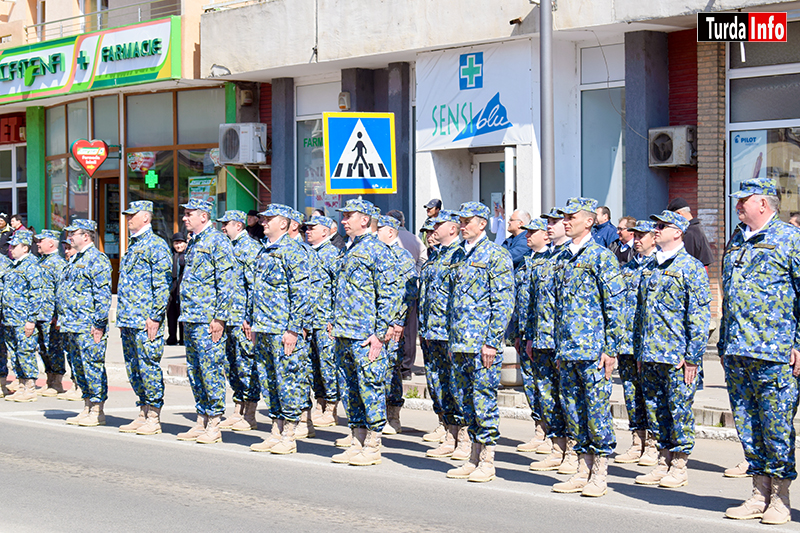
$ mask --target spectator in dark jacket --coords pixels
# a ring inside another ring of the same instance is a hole
[[[0,213],[0,254],[8,257],[9,241],[13,233],[12,228],[8,225],[9,219],[8,215],[5,213]]]
[[[610,223],[611,215],[610,209],[606,206],[601,206],[596,209],[597,220],[595,225],[592,230],[593,239],[599,244],[607,248],[615,241],[618,239],[616,227]]]
[[[258,211],[254,209],[249,211],[247,215],[247,227],[246,229],[249,235],[258,242],[261,242],[261,240],[264,236],[264,231],[263,227],[259,222],[259,215]]]
[[[526,256],[530,255],[532,251],[527,245],[527,230],[523,229],[524,226],[530,223],[531,217],[527,211],[521,210],[515,210],[508,221],[508,230],[512,235],[505,239],[502,245],[511,255],[513,266],[515,270],[523,261]]]
[[[625,216],[620,219],[617,226],[618,239],[609,245],[609,249],[614,253],[620,265],[624,265],[634,258],[635,252],[633,248],[633,234],[631,229],[635,227],[637,223],[636,218],[629,216]]]
[[[693,217],[690,206],[686,200],[680,197],[674,199],[668,204],[667,209],[678,213],[689,221],[689,225],[684,235],[684,247],[689,254],[697,259],[706,267],[713,261],[713,253],[708,240],[700,224],[699,220]]]
[[[176,232],[172,237],[173,255],[172,282],[167,309],[168,335],[166,345],[183,345],[183,325],[178,323],[178,319],[180,314],[180,302],[179,297],[180,287],[185,265],[185,251],[187,247],[187,241],[183,232]]]

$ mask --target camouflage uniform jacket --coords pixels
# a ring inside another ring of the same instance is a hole
[[[310,274],[311,270],[305,250],[299,242],[284,234],[275,243],[271,243],[261,250],[256,261],[256,274],[252,302],[252,310],[249,314],[252,318],[251,326],[253,331],[274,334],[281,334],[287,331],[301,333],[305,327],[307,310],[311,303],[312,290]]]
[[[525,339],[525,329],[524,325],[527,320],[528,312],[528,308],[527,303],[530,296],[531,283],[529,265],[530,254],[522,257],[521,262],[514,272],[515,286],[514,284],[515,304],[511,319],[506,334],[507,340],[512,341]]]
[[[393,324],[399,326],[404,326],[407,318],[409,307],[418,299],[419,293],[419,286],[418,288],[419,277],[416,270],[416,264],[410,252],[402,247],[398,241],[388,247],[395,257],[395,266],[398,276],[398,283],[402,284],[402,299]]]
[[[235,283],[232,294],[230,316],[228,326],[236,327],[241,326],[244,321],[248,319],[247,312],[250,307],[250,300],[253,294],[256,273],[255,269],[258,256],[263,247],[259,242],[250,237],[244,230],[236,239],[231,241],[234,259],[233,268]]]
[[[633,352],[638,361],[676,365],[685,359],[689,363],[697,365],[701,364],[708,340],[710,321],[710,286],[708,276],[702,264],[681,248],[674,257],[659,265],[654,257],[647,261],[641,273],[641,282],[639,286],[633,338]]]
[[[619,354],[634,354],[633,344],[634,324],[638,298],[640,281],[642,277],[642,272],[645,267],[655,256],[645,257],[641,257],[637,254],[633,259],[622,266],[621,271],[625,284],[625,292],[623,313],[623,328],[620,335],[618,348]]]
[[[380,339],[384,338],[389,326],[393,324],[403,296],[402,287],[398,281],[396,269],[393,264],[394,256],[388,246],[377,239],[374,235],[369,233],[353,238],[350,245],[341,252],[336,286],[332,335],[339,338],[366,339],[374,334]]]
[[[429,249],[428,259],[423,265],[420,276],[420,292],[418,310],[419,334],[423,339],[445,341],[449,338],[447,326],[447,308],[449,296],[449,279],[451,262],[454,254],[459,247],[459,242],[456,238],[449,246],[438,246],[436,253],[431,254]]]
[[[774,217],[763,230],[745,241],[743,233],[745,224],[738,225],[725,250],[722,276],[723,300],[718,347],[720,355],[735,355],[789,364],[792,349],[800,349],[800,231]]]
[[[172,255],[165,240],[153,233],[152,229],[147,229],[140,234],[131,238],[128,248],[120,261],[119,278],[117,290],[118,298],[117,326],[142,330],[146,328],[146,322],[148,318],[156,322],[163,322],[165,316],[172,278]]]
[[[336,276],[338,269],[339,250],[328,240],[313,249],[317,259],[315,263],[320,284],[320,288],[316,302],[313,306],[315,309],[311,325],[313,329],[325,329],[330,322],[331,324],[333,317],[333,302]]]
[[[7,326],[21,326],[28,322],[36,323],[40,314],[42,303],[42,290],[43,280],[42,271],[35,256],[30,253],[21,259],[13,261],[5,271],[3,276],[2,303],[3,324]]]
[[[501,353],[505,345],[504,338],[514,307],[514,277],[511,256],[507,251],[483,236],[468,253],[465,247],[466,242],[462,242],[453,254],[451,265],[451,272],[449,277],[450,291],[448,306],[448,324],[450,348],[452,352],[467,353],[479,353],[484,345],[495,348]]]
[[[111,301],[111,265],[108,257],[97,249],[93,244],[82,251],[75,254],[65,269],[62,281],[57,288],[57,312],[60,331],[75,333],[87,332],[93,327],[104,331],[108,324],[108,317]]]
[[[601,353],[611,356],[618,355],[617,345],[622,325],[622,311],[624,299],[624,284],[616,258],[612,252],[591,240],[573,256],[568,245],[561,251],[554,267],[555,303],[554,339],[557,358],[570,361],[589,360],[599,360]]]
[[[234,259],[232,246],[229,239],[210,225],[190,239],[186,249],[184,273],[180,286],[180,321],[190,323],[210,323],[215,319],[228,323],[231,318],[232,296],[237,278],[233,275]]]
[[[42,279],[42,305],[38,320],[45,322],[50,322],[56,316],[56,293],[58,284],[62,277],[67,264],[66,260],[56,252],[50,254],[44,255],[38,260],[43,274]]]
[[[520,327],[524,328],[524,340],[532,342],[532,348],[538,350],[554,350],[553,328],[554,320],[554,282],[553,273],[558,251],[550,247],[546,251],[536,253],[526,258],[528,265],[530,284],[529,299],[526,303],[525,322],[520,322]]]
[[[316,304],[321,296],[324,281],[319,268],[319,259],[312,247],[299,237],[296,240],[304,256],[308,274],[309,291],[305,308],[305,317],[302,322],[302,328],[307,331],[312,331],[316,313]]]

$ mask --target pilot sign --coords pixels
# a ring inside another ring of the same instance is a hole
[[[394,113],[339,112],[323,113],[323,134],[326,186],[326,194],[394,194],[397,188],[396,177],[395,130]]]

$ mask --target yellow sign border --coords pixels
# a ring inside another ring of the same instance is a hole
[[[332,195],[365,194],[396,194],[397,190],[396,140],[395,125],[395,114],[392,112],[323,112],[323,138],[326,194]],[[391,136],[391,153],[392,185],[391,189],[337,189],[335,190],[331,188],[331,171],[328,135],[328,119],[331,117],[342,118],[388,118],[390,122]]]

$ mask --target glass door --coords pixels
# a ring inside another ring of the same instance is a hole
[[[98,216],[98,249],[108,256],[112,266],[112,292],[116,292],[117,282],[119,273],[120,251],[120,218],[121,214],[120,197],[120,187],[118,178],[106,178],[97,180],[97,199],[96,212]]]

